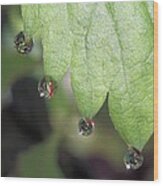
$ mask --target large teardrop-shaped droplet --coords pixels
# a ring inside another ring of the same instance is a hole
[[[95,127],[95,125],[93,121],[94,120],[82,118],[79,122],[79,134],[85,136],[89,136],[93,131]]]
[[[54,91],[55,92],[57,87],[57,83],[53,80],[51,76],[46,76],[40,80],[38,84],[38,89],[40,96],[41,97],[50,98],[54,95]]]
[[[18,52],[22,54],[28,54],[30,51],[31,53],[31,51],[33,47],[33,40],[30,36],[25,33],[25,32],[22,31],[20,32],[16,35],[14,43],[15,43],[15,46]]]
[[[129,169],[135,170],[139,169],[142,165],[144,160],[144,158],[140,151],[133,147],[130,147],[128,150],[128,151],[124,157],[124,163],[126,167],[126,169],[130,170]]]

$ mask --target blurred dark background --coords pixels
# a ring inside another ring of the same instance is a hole
[[[30,54],[26,55],[18,54],[14,46],[14,41],[15,37],[22,29],[22,24],[20,6],[6,6],[1,6],[1,105],[1,176],[22,177],[67,178],[94,179],[115,179],[120,180],[124,179],[133,180],[153,180],[153,135],[145,147],[143,153],[145,160],[143,165],[140,169],[135,171],[127,170],[123,163],[123,157],[127,150],[126,146],[120,137],[114,129],[108,114],[107,107],[105,103],[94,119],[96,124],[95,132],[90,137],[85,137],[78,135],[78,123],[81,117],[76,105],[72,92],[69,73],[67,73],[63,81],[60,85],[54,97],[49,100],[45,100],[39,97],[37,86],[39,79],[43,76],[42,61],[42,49],[39,41],[35,42],[34,48]]]

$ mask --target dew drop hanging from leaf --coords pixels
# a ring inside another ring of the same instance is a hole
[[[85,136],[90,136],[88,135],[92,134],[93,131],[95,127],[95,123],[92,121],[94,120],[82,118],[79,122],[79,134]]]
[[[22,31],[20,32],[16,35],[16,37],[14,42],[15,44],[15,46],[17,50],[20,54],[28,54],[30,51],[31,53],[31,51],[33,47],[33,39],[28,35]]]
[[[142,165],[144,160],[144,158],[140,151],[139,151],[135,148],[134,147],[130,147],[128,150],[128,151],[124,157],[124,163],[126,167],[126,169],[130,170],[129,169],[135,170],[139,169]]]
[[[51,76],[47,76],[43,77],[39,82],[38,85],[38,89],[40,96],[40,97],[51,98],[54,94],[54,93],[56,90],[57,86],[57,82],[53,80]]]

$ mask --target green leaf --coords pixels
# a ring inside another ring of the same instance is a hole
[[[25,31],[32,35],[37,37],[38,36],[41,38],[43,47],[43,52],[44,68],[45,74],[47,74],[53,77],[54,79],[58,81],[62,79],[71,61],[71,52],[72,48],[71,43],[72,43],[71,34],[69,27],[67,9],[67,5],[65,4],[44,4],[36,5],[38,4],[34,5],[23,5],[22,8],[22,14],[25,21],[24,20],[25,27]]]
[[[39,35],[40,27],[39,11],[39,5],[35,4],[35,5],[30,4],[32,5],[25,5],[21,6],[22,13],[24,25],[24,29],[26,32],[34,37],[35,35]]]
[[[127,3],[123,4],[117,3],[113,3],[111,4],[107,4],[108,13],[111,15],[114,21],[114,25],[117,35],[119,41],[119,45],[121,49],[121,59],[118,64],[119,64],[120,68],[115,80],[110,89],[109,104],[110,111],[111,117],[116,128],[119,132],[127,144],[131,145],[141,150],[144,146],[153,132],[153,24],[146,5],[145,3]]]
[[[153,132],[153,2],[115,2],[113,3],[82,3],[70,4],[26,5],[22,5],[22,14],[26,31],[34,36],[37,35],[41,38],[43,46],[43,56],[45,73],[52,76],[56,80],[61,80],[69,66],[71,75],[71,81],[73,90],[79,110],[83,116],[91,118],[95,116],[102,106],[108,93],[110,95],[108,100],[110,113],[114,126],[127,144],[133,146],[141,151]]]
[[[94,4],[74,4],[72,5],[68,5],[69,9],[70,19],[71,28],[73,33],[73,50],[71,68],[72,87],[76,98],[77,103],[81,112],[83,116],[90,118],[94,116],[98,111],[102,105],[106,97],[107,91],[104,82],[103,63],[107,62],[109,57],[108,53],[103,51],[104,45],[104,41],[107,36],[107,32],[104,32],[104,35],[99,31],[104,28],[103,21],[99,18],[103,17],[104,19],[103,13],[101,8],[102,8],[104,4],[100,5]],[[104,11],[106,12],[106,8]]]

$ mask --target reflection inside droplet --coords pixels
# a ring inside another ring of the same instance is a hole
[[[81,120],[80,118],[79,125],[79,135],[88,136],[91,134],[92,134],[93,131],[95,127],[94,125],[95,125],[93,121],[94,120],[88,119],[82,118]]]
[[[30,51],[31,53],[31,51],[33,47],[33,40],[30,36],[25,33],[25,32],[22,31],[20,32],[16,35],[14,43],[15,43],[15,46],[18,52],[22,54],[28,54]]]
[[[40,80],[38,84],[38,89],[40,96],[40,97],[51,98],[54,94],[55,91],[57,87],[57,83],[51,78],[53,77],[47,76],[46,76]]]
[[[124,157],[124,163],[126,167],[127,170],[132,169],[132,170],[136,170],[140,168],[142,166],[144,159],[144,158],[140,151],[133,147],[130,147],[128,150],[128,151]]]

